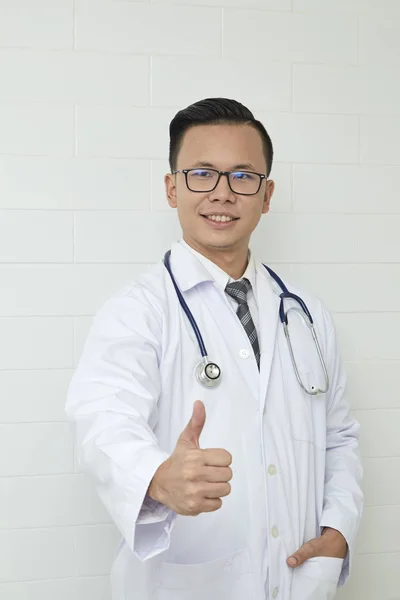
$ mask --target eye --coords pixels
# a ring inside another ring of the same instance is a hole
[[[190,171],[190,175],[191,177],[202,178],[208,178],[213,176],[212,172],[208,171],[210,170],[201,169],[198,169]]]
[[[238,171],[239,172],[233,172],[232,174],[232,178],[235,180],[246,181],[250,181],[255,179],[255,175],[251,173]]]

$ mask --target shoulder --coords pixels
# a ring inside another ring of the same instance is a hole
[[[103,304],[95,315],[95,322],[111,321],[136,327],[146,323],[156,323],[161,326],[163,315],[164,300],[165,296],[164,289],[165,288],[163,266],[161,261],[148,269],[134,279],[124,285],[110,296]]]

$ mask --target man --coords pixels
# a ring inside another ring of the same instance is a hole
[[[123,537],[112,572],[113,600],[237,600],[252,599],[330,600],[348,576],[362,509],[361,468],[358,453],[358,425],[351,417],[345,395],[345,380],[331,318],[321,303],[303,292],[287,287],[304,301],[312,315],[326,370],[320,362],[309,330],[301,327],[295,317],[289,319],[295,364],[280,320],[280,289],[271,273],[249,252],[249,240],[262,215],[268,212],[275,183],[269,179],[274,151],[266,130],[247,108],[235,101],[220,98],[200,101],[177,113],[170,126],[170,173],[165,176],[167,200],[177,210],[184,236],[157,265],[104,304],[95,319],[69,393],[67,411],[76,424],[82,466],[95,476],[98,492]],[[285,309],[299,304],[289,299]],[[317,387],[325,393],[314,395]]]

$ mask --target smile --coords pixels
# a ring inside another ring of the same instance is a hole
[[[225,215],[209,215],[205,217],[209,220],[210,220],[218,222],[227,222],[235,220],[233,217]]]

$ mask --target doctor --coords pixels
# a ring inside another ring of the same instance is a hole
[[[114,600],[331,600],[348,577],[354,553],[354,543],[362,511],[361,468],[358,452],[358,425],[351,416],[346,396],[346,382],[332,319],[320,301],[286,284],[290,291],[303,299],[311,314],[324,363],[320,362],[310,330],[295,316],[288,319],[292,347],[288,343],[280,318],[281,287],[249,250],[249,240],[262,215],[268,212],[275,183],[269,179],[274,151],[265,128],[246,107],[236,101],[218,98],[200,101],[177,113],[170,126],[170,173],[164,178],[169,205],[177,210],[184,236],[159,263],[108,301],[97,314],[69,391],[66,411],[75,424],[82,467],[93,475],[100,497],[123,536],[111,574]],[[206,358],[202,357],[196,326],[206,349]],[[327,386],[328,391],[313,396],[313,390]],[[285,311],[297,304],[289,299]],[[189,316],[177,296],[182,295]]]

